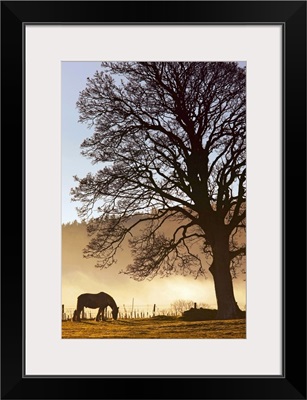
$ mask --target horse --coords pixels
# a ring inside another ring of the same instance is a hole
[[[118,316],[118,312],[119,308],[116,303],[114,299],[109,294],[102,292],[96,294],[86,293],[79,295],[77,299],[77,308],[74,312],[73,321],[81,321],[80,316],[81,312],[83,311],[85,307],[94,309],[99,308],[96,318],[96,321],[99,321],[100,314],[103,318],[105,308],[110,306],[112,310],[112,316],[115,321]]]

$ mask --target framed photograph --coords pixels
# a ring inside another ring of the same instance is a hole
[[[166,399],[306,399],[306,9],[305,1],[196,1],[159,1],[27,2],[1,1],[2,156],[5,161],[2,176],[3,227],[1,302],[2,399]],[[22,228],[21,256],[16,259],[14,234],[17,226]],[[21,164],[20,182],[16,182],[13,159]]]

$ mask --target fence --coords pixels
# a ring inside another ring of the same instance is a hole
[[[119,307],[118,319],[130,319],[151,318],[158,315],[167,316],[180,316],[181,312],[176,311],[169,306],[171,305],[158,305],[155,304],[151,305],[139,305],[127,306],[123,305]],[[75,307],[62,305],[62,320],[67,321],[72,320]],[[81,315],[81,318],[91,320],[96,319],[97,314],[98,310],[94,309],[85,308]],[[112,318],[112,310],[108,307],[105,311],[104,318]]]

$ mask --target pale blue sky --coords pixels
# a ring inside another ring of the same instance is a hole
[[[82,177],[88,172],[96,170],[91,164],[91,161],[80,155],[80,146],[83,140],[91,135],[92,130],[89,130],[85,124],[78,123],[79,116],[76,107],[76,101],[78,100],[79,92],[85,88],[87,77],[92,77],[97,70],[100,70],[101,62],[62,62],[62,156],[62,222],[65,223],[70,221],[79,220],[76,209],[77,203],[71,202],[70,189],[76,185],[72,176],[76,175]]]
[[[84,139],[90,136],[93,130],[88,129],[85,124],[78,123],[79,116],[76,107],[76,101],[78,100],[79,92],[85,88],[87,77],[92,77],[96,71],[101,69],[101,62],[79,62],[74,61],[70,62],[62,62],[62,160],[62,223],[72,222],[75,220],[79,220],[76,209],[77,203],[71,201],[70,189],[76,185],[72,176],[76,175],[83,178],[88,172],[97,170],[98,166],[92,166],[91,161],[80,155],[80,146]],[[247,64],[244,62],[240,62],[241,67]]]

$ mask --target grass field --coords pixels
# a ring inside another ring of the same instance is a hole
[[[84,320],[80,322],[62,321],[62,338],[72,339],[71,338],[115,339],[113,338],[124,339],[130,338],[133,339],[186,339],[190,338],[199,339],[204,338],[213,339],[218,338],[229,339],[246,338],[246,323],[245,319],[232,320],[190,321],[185,321],[177,317],[154,317],[156,318],[110,320],[101,322],[97,322],[93,320]]]

